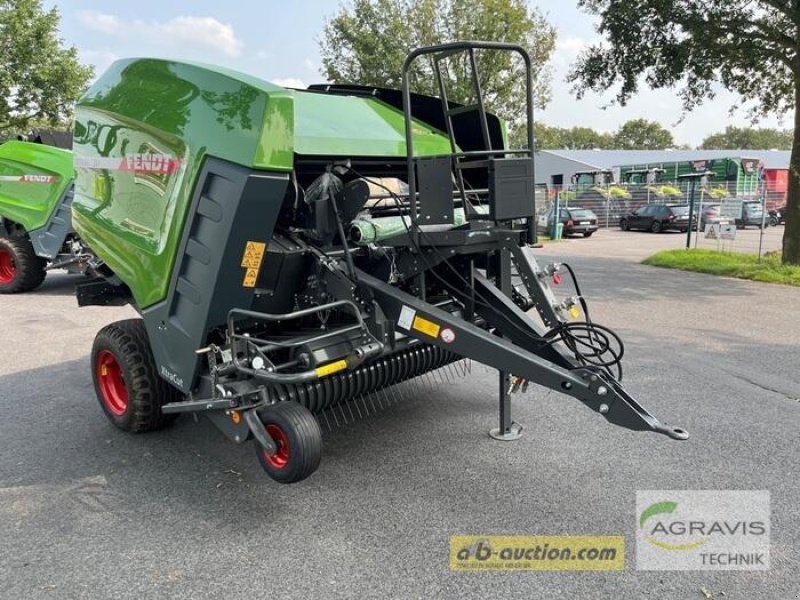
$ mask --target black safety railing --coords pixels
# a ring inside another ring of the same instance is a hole
[[[414,49],[407,57],[402,68],[402,90],[405,130],[410,208],[410,215],[413,225],[418,225],[416,162],[413,135],[413,120],[409,74],[413,63],[422,56],[433,55],[433,66],[442,104],[446,129],[451,149],[450,157],[454,163],[457,186],[465,211],[469,211],[469,204],[461,168],[461,160],[513,155],[529,156],[531,163],[531,172],[534,173],[533,76],[530,56],[522,46],[500,42],[464,41]],[[526,90],[526,101],[527,149],[507,149],[493,148],[475,52],[478,50],[515,52],[523,59]],[[472,86],[475,96],[475,103],[451,108],[440,66],[442,61],[464,52],[468,54]],[[460,151],[456,141],[452,118],[456,115],[474,111],[478,113],[483,150]],[[535,228],[531,221],[531,234],[535,239]]]

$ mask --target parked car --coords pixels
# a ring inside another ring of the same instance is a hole
[[[785,215],[786,207],[782,206],[769,211],[768,224],[771,226],[777,226],[785,223]]]
[[[701,228],[705,229],[705,226],[710,224],[717,225],[727,225],[732,223],[734,219],[730,217],[722,215],[720,204],[704,204],[699,207]]]
[[[762,227],[762,225],[766,226],[766,221],[764,217],[763,207],[761,202],[757,200],[744,202],[742,204],[742,213],[740,218],[735,220],[737,228],[742,229],[746,228],[748,226]]]
[[[685,232],[690,228],[689,213],[689,206],[682,205],[651,204],[643,206],[629,214],[624,215],[620,220],[619,225],[622,230],[627,231],[633,229],[648,230],[655,233],[670,230],[676,230]]]
[[[598,217],[592,210],[579,207],[561,207],[559,220],[563,227],[563,235],[581,235],[587,238],[591,236],[598,228]],[[544,233],[548,233],[552,230],[554,222],[554,214],[555,210],[552,205],[537,221],[538,229]]]

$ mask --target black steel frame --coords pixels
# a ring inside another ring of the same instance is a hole
[[[409,73],[413,63],[422,56],[433,55],[434,72],[440,92],[447,132],[451,147],[451,154],[447,155],[454,163],[457,183],[465,211],[470,215],[470,205],[467,199],[460,163],[461,159],[500,157],[511,155],[527,155],[531,164],[531,174],[535,173],[533,89],[532,63],[529,54],[522,46],[500,42],[464,41],[419,48],[409,53],[402,67],[402,93],[404,114],[410,209],[411,222],[418,227],[416,158],[414,154],[413,131],[413,121]],[[528,147],[524,149],[492,149],[486,112],[475,55],[476,50],[516,52],[523,59],[526,85],[526,119]],[[446,87],[441,74],[440,63],[450,57],[465,51],[469,57],[471,78],[476,97],[476,104],[463,106],[451,109],[448,101]],[[486,148],[481,151],[458,152],[451,117],[469,111],[478,111],[481,133]],[[536,243],[536,230],[534,219],[530,218],[528,222],[528,243]],[[533,205],[532,214],[536,213]]]

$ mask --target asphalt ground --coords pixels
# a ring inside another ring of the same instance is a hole
[[[616,243],[600,236],[548,245],[537,256],[564,256],[577,271],[595,320],[617,329],[626,341],[625,385],[655,416],[691,431],[686,442],[612,426],[572,398],[538,388],[514,399],[514,418],[526,427],[522,439],[504,444],[486,436],[496,419],[496,375],[475,365],[470,376],[446,383],[369,417],[326,434],[321,470],[302,483],[284,487],[268,479],[259,467],[251,444],[240,446],[227,442],[208,421],[183,418],[167,431],[137,436],[115,430],[100,412],[91,383],[88,355],[95,332],[108,322],[133,315],[129,308],[77,308],[72,292],[75,278],[55,274],[34,294],[0,297],[0,415],[0,597],[5,598],[416,598],[517,598],[790,599],[800,597],[798,466],[800,419],[800,289],[643,267],[626,257],[603,258]],[[635,570],[635,493],[643,489],[769,489],[772,500],[771,570],[763,572],[732,571],[650,572]],[[449,571],[448,540],[453,534],[624,535],[627,539],[625,570],[620,572],[459,573]]]
[[[602,248],[603,253],[591,255],[627,260],[642,259],[659,250],[686,248],[687,234],[676,231],[667,231],[657,234],[646,231],[622,231],[616,227],[599,229],[590,239],[594,250]],[[767,227],[763,233],[758,229],[750,227],[736,231],[735,240],[719,240],[706,238],[704,232],[697,235],[693,232],[690,243],[691,247],[709,250],[741,252],[751,254],[779,252],[782,247],[784,224],[774,227]],[[586,255],[587,246],[573,243],[558,248],[558,252],[565,252],[569,254]],[[569,238],[568,241],[580,241],[580,238]]]

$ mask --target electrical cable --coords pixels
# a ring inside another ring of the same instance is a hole
[[[550,331],[544,336],[558,335],[561,340],[571,350],[578,360],[590,366],[601,369],[618,380],[622,381],[623,373],[621,361],[624,354],[624,343],[618,334],[609,328],[592,322],[589,311],[588,305],[581,291],[576,274],[570,264],[562,263],[570,275],[579,302],[586,318],[584,322],[563,323]],[[611,355],[610,359],[602,360],[604,355]]]

